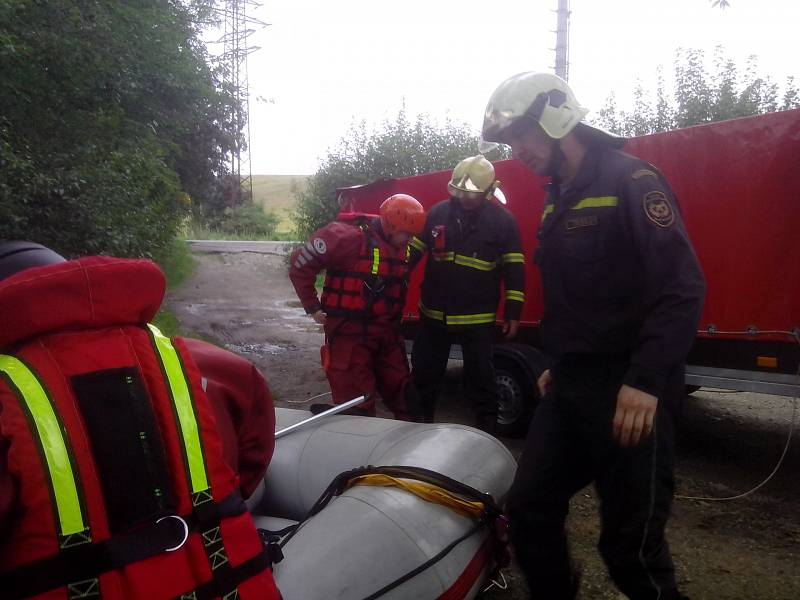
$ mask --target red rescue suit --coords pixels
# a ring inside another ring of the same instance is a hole
[[[65,600],[79,598],[167,600],[178,597],[279,599],[259,537],[241,497],[237,476],[225,460],[222,441],[205,387],[219,387],[221,368],[204,381],[183,339],[168,339],[146,325],[160,307],[165,281],[158,267],[147,261],[95,257],[27,270],[0,282],[0,470],[0,597]],[[229,459],[248,462],[270,458],[272,444],[255,452],[229,450]],[[243,374],[248,371],[234,359],[228,372]],[[257,482],[259,468],[247,472],[249,488]],[[230,417],[229,426],[236,431],[238,417]],[[274,423],[274,414],[262,422]]]
[[[304,308],[309,315],[321,309],[327,315],[325,325],[326,343],[322,349],[322,360],[331,388],[334,403],[339,404],[364,394],[371,396],[361,407],[366,415],[375,416],[374,392],[379,393],[396,418],[407,420],[409,415],[406,399],[409,372],[404,342],[399,330],[405,298],[409,268],[406,248],[396,249],[383,238],[379,218],[373,215],[349,214],[315,232],[308,243],[296,249],[291,255],[289,276]],[[317,274],[322,270],[326,272],[321,302],[314,286]]]

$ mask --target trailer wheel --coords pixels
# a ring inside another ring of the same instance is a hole
[[[526,434],[533,409],[538,398],[535,394],[535,385],[524,373],[522,369],[507,362],[503,361],[495,364],[495,380],[497,389],[498,405],[497,434],[504,437],[520,437]]]

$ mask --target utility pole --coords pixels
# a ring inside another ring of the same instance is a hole
[[[555,52],[556,54],[555,65],[555,74],[568,82],[569,62],[569,19],[570,15],[569,0],[558,0],[557,19],[556,42]]]
[[[226,202],[230,207],[240,204],[242,196],[252,199],[252,175],[250,154],[249,86],[247,64],[248,55],[260,48],[248,45],[248,39],[255,31],[254,26],[264,28],[267,24],[246,15],[246,7],[256,8],[261,5],[252,0],[225,0],[221,10],[224,21],[224,35],[218,42],[223,44],[223,52],[219,59],[223,65],[224,75],[224,84],[232,91],[235,101],[234,111],[231,120],[231,136],[234,141],[230,155],[231,183],[226,193]]]

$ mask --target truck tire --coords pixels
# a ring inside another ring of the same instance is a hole
[[[495,378],[498,400],[498,416],[496,428],[497,435],[504,437],[520,437],[525,436],[535,405],[538,401],[535,382],[529,378],[520,367],[507,360],[495,360]]]

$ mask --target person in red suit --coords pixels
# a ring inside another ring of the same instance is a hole
[[[370,416],[376,415],[375,391],[398,420],[418,420],[422,418],[420,401],[410,377],[404,342],[400,329],[409,273],[408,244],[413,236],[420,233],[425,223],[425,210],[415,198],[404,194],[395,194],[382,203],[379,215],[347,213],[314,233],[306,244],[295,249],[290,258],[289,276],[305,310],[318,323],[324,325],[325,343],[321,349],[322,361],[331,389],[334,404],[340,404],[362,395],[368,396],[367,401],[350,412]],[[321,299],[315,288],[316,277],[323,269],[326,275]],[[323,410],[327,405],[312,406],[312,412]]]
[[[279,599],[267,554],[243,501],[261,481],[274,448],[274,411],[266,382],[250,363],[232,354],[199,341],[165,337],[149,323],[161,305],[165,288],[164,274],[151,261],[96,257],[67,261],[51,250],[29,242],[0,243],[0,595],[4,598],[82,598],[167,600],[179,597],[209,598]]]

